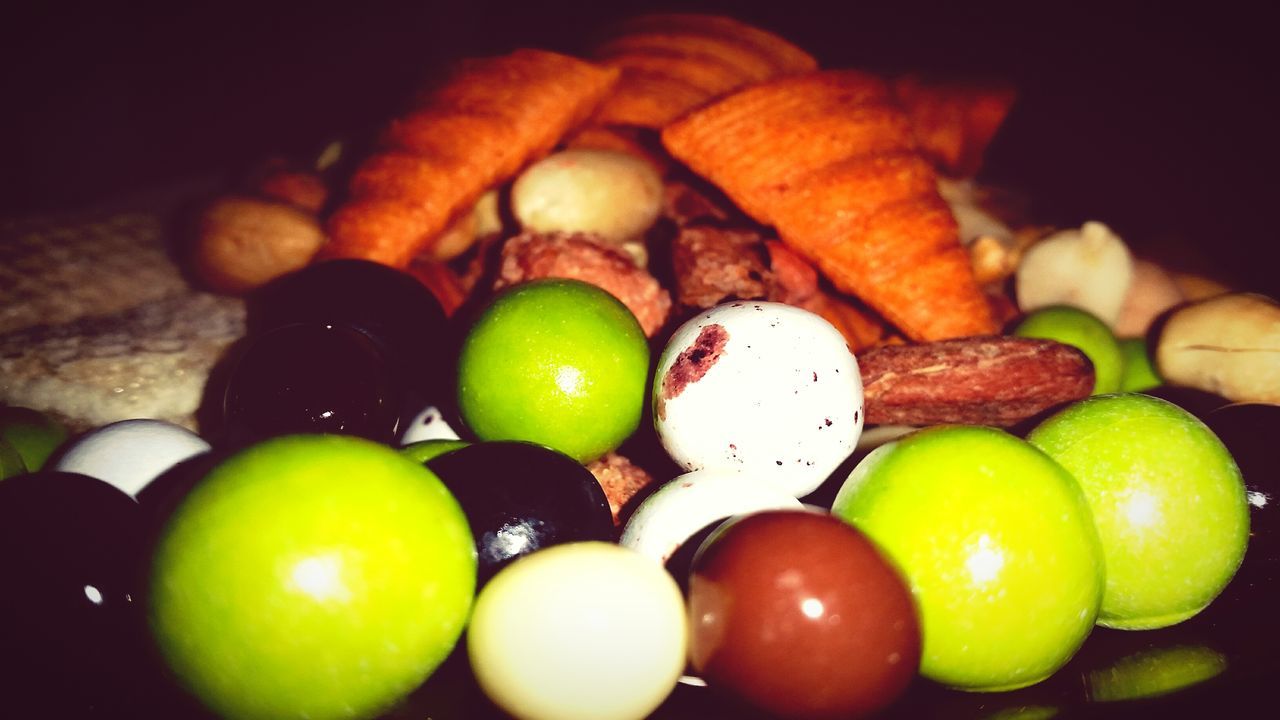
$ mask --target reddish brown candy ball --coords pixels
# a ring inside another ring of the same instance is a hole
[[[907,688],[918,668],[921,644],[916,608],[903,579],[864,535],[839,519],[816,511],[767,511],[732,519],[708,539],[694,559],[689,585],[690,657],[694,669],[712,686],[724,688],[772,714],[788,718],[846,718],[870,714],[890,704]]]

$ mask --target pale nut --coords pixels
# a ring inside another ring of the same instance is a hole
[[[1002,281],[1013,275],[1018,266],[1020,251],[998,238],[990,235],[983,235],[974,239],[968,246],[968,250],[975,277],[981,286]]]
[[[1034,244],[1023,253],[1016,275],[1016,295],[1019,308],[1026,312],[1053,305],[1067,305],[1086,310],[1112,327],[1116,322],[1132,279],[1133,261],[1126,244],[1102,222],[1085,222],[1079,230],[1060,231]]]
[[[1133,278],[1113,329],[1118,337],[1139,337],[1144,336],[1158,316],[1186,299],[1172,276],[1157,264],[1144,260],[1135,260],[1133,267]]]
[[[498,194],[496,190],[491,190],[482,195],[471,209],[460,214],[440,233],[422,254],[424,259],[439,262],[446,262],[460,256],[472,247],[478,239],[499,234],[502,229],[502,223],[498,209]]]
[[[1275,300],[1261,295],[1242,293],[1231,293],[1199,301],[1175,310],[1162,327],[1155,354],[1158,371],[1167,382],[1216,393],[1234,402],[1257,402],[1280,403],[1280,307]]]
[[[970,245],[982,237],[996,238],[1007,245],[1013,245],[1015,233],[1007,225],[984,207],[980,201],[977,188],[971,180],[956,180],[940,176],[938,183],[939,192],[950,207],[957,223],[959,237],[963,245]]]
[[[617,245],[638,238],[657,220],[662,208],[664,188],[661,178],[650,163],[631,154],[611,150],[573,149],[555,153],[527,168],[514,182],[511,193],[512,213],[524,232],[579,232],[590,233]]]
[[[211,290],[231,294],[245,293],[278,277],[306,266],[326,240],[320,221],[313,215],[290,205],[251,197],[227,196],[215,200],[200,214],[191,253],[191,268],[196,277]]]

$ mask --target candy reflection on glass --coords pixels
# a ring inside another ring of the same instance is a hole
[[[1085,677],[1088,698],[1095,702],[1112,702],[1154,697],[1171,693],[1211,680],[1226,671],[1229,664],[1227,656],[1212,648],[1201,645],[1180,645],[1169,647],[1156,647],[1126,656],[1105,667],[1092,670]]]
[[[692,668],[711,686],[724,689],[771,713],[786,718],[862,717],[885,707],[903,693],[918,671],[921,638],[915,606],[904,580],[868,538],[836,517],[812,510],[772,510],[740,516],[720,527],[703,544],[695,556],[689,581],[690,655]]]
[[[467,635],[467,646],[473,671],[483,691],[504,710],[520,720],[640,720],[654,711],[673,690],[685,665],[687,637],[684,604],[676,583],[659,565],[633,551],[611,543],[579,542],[548,548],[521,558],[498,573],[478,595]]]

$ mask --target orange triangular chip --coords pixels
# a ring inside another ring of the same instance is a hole
[[[617,80],[618,71],[565,55],[541,50],[521,49],[507,55],[463,61],[416,98],[415,109],[392,122],[379,139],[384,149],[366,160],[353,174],[347,203],[337,209],[327,225],[331,241],[320,252],[322,258],[363,258],[403,268],[441,233],[458,213],[468,210],[486,190],[513,177],[527,162],[552,150],[558,141],[592,112]]]
[[[786,78],[748,88],[687,115],[662,131],[663,143],[673,156],[720,187],[734,202],[760,222],[776,227],[782,240],[815,264],[840,291],[855,294],[914,340],[928,340],[995,332],[995,324],[958,238],[954,217],[937,191],[934,171],[917,153],[907,116],[891,102],[888,86],[880,77],[857,71],[827,71]]]
[[[593,49],[592,57],[602,63],[622,70],[622,78],[612,94],[604,101],[592,123],[604,125],[633,125],[658,129],[689,111],[741,87],[782,76],[813,70],[817,64],[810,55],[779,36],[728,17],[696,14],[662,14],[636,17],[616,26],[613,33]]]

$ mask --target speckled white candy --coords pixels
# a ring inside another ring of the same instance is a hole
[[[438,407],[432,405],[424,408],[402,431],[399,443],[402,447],[413,443],[428,440],[457,440],[461,438],[445,419],[443,413]]]
[[[155,479],[179,463],[209,451],[211,446],[196,434],[176,424],[154,419],[132,419],[109,424],[81,436],[66,447],[54,465],[55,470],[79,473],[102,480],[134,497]]]
[[[693,535],[712,523],[735,515],[770,509],[802,508],[800,501],[790,494],[768,483],[758,481],[737,472],[716,469],[695,471],[678,476],[658,489],[638,506],[628,521],[620,538],[620,544],[631,548],[663,565]]]
[[[655,427],[666,450],[677,463],[690,470],[708,468],[745,471],[799,498],[813,491],[853,452],[863,427],[863,391],[858,366],[842,335],[827,320],[803,309],[771,302],[732,302],[705,311],[681,326],[670,340],[659,361],[653,389]],[[695,344],[703,329],[718,324],[728,335],[722,354],[700,378],[672,397],[664,398],[664,381],[681,353]]]

